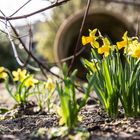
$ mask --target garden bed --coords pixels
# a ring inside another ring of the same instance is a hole
[[[125,118],[122,112],[119,114],[119,118],[114,120],[109,118],[106,114],[103,109],[99,109],[99,107],[98,103],[95,103],[91,98],[85,107],[84,107],[80,113],[83,117],[83,121],[81,122],[80,127],[86,128],[90,133],[91,137],[89,138],[92,140],[126,140],[124,139],[131,140],[139,140],[140,138],[140,119],[136,118]],[[18,112],[17,108],[11,111],[11,112],[4,115],[4,120],[1,120],[0,125],[0,139],[5,140],[14,140],[16,139],[25,140],[29,139],[34,140],[44,140],[48,139],[49,132],[49,128],[53,128],[51,127],[57,128],[59,125],[59,119],[57,115],[53,113],[47,113],[43,112],[41,115],[41,112],[35,114],[31,113],[32,115],[28,112],[28,115],[22,114],[24,112]],[[15,118],[13,118],[13,114],[15,114]],[[41,131],[42,128],[42,132],[38,132]],[[59,139],[63,139],[65,138],[61,138]]]

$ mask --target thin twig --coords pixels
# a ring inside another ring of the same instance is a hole
[[[71,56],[58,60],[60,61],[51,62],[53,63],[49,63],[47,64],[54,65],[66,62],[74,58],[74,55],[71,55]],[[85,47],[81,48],[76,54],[76,57],[80,55],[85,49]],[[43,64],[48,63],[46,61],[44,62],[43,60]]]
[[[50,71],[48,66],[44,65],[33,53],[29,51],[23,41],[19,38],[19,41],[22,45],[25,51],[29,54],[30,54],[30,55],[36,63],[43,67],[45,69],[50,73],[58,78],[62,79],[60,76]],[[18,33],[14,27],[11,23],[12,22],[9,22],[12,29],[16,36],[19,36]]]
[[[14,12],[14,13],[9,16],[10,17],[11,17],[17,13],[31,1],[32,0],[29,0],[25,3]]]
[[[14,43],[12,38],[11,37],[10,33],[8,29],[7,22],[11,25],[9,26],[12,27],[13,27],[11,23],[10,22],[9,20],[8,22],[5,16],[5,20],[6,24],[5,22],[5,28],[7,32],[7,34],[9,39],[13,50],[14,56],[19,65],[23,67],[24,65],[24,63],[20,58],[16,49],[16,47]],[[38,71],[38,68],[32,66],[28,64],[28,67],[31,69]],[[4,17],[5,15],[0,9],[0,13],[1,12]],[[18,39],[21,40],[21,38]],[[12,28],[12,29],[13,29],[14,28]],[[25,45],[25,47],[26,47],[26,46]]]
[[[49,65],[45,65],[33,54],[32,50],[32,46],[31,46],[31,49],[28,49],[25,44],[22,40],[23,39],[19,38],[19,35],[17,31],[14,26],[13,26],[9,20],[9,17],[6,17],[3,13],[3,19],[5,19],[6,24],[4,25],[7,25],[7,21],[8,22],[15,35],[15,37],[16,35],[19,41],[22,45],[24,49],[29,56],[31,56],[31,57],[40,67],[40,69],[44,69],[45,70],[56,77],[62,80],[63,82],[63,78],[56,74],[51,71],[50,70],[48,66]],[[63,3],[67,1],[70,1],[68,0],[63,0],[59,2],[57,0],[55,4],[50,6],[51,7],[47,7],[47,9],[49,9],[62,4]],[[8,33],[10,41],[13,45],[14,44],[12,38],[11,40],[11,36],[8,32],[7,35]],[[77,89],[78,90],[81,92],[85,92],[76,85],[75,86]],[[30,39],[32,40],[32,36],[30,33]],[[29,42],[31,43],[30,45],[32,45],[32,43],[32,41]],[[44,9],[40,10],[37,12],[41,11],[40,12]],[[28,65],[31,67],[33,66]],[[34,13],[33,16],[35,13],[34,11]],[[26,17],[25,15],[24,18]],[[15,17],[10,17],[13,18]],[[31,34],[31,31],[30,32]]]
[[[0,22],[4,24],[5,27],[5,19],[4,21],[2,20],[0,20]],[[7,25],[6,25],[7,27],[11,27]]]
[[[60,60],[60,61],[56,63],[60,63],[59,62],[63,63],[74,58],[74,55],[72,55],[70,56]],[[85,49],[85,47],[81,48],[75,55],[75,57],[79,56]]]
[[[74,56],[71,62],[69,68],[68,73],[69,75],[71,70],[76,57],[76,53],[79,48],[79,46],[81,38],[83,31],[84,26],[85,24],[86,18],[88,14],[89,8],[90,8],[91,0],[88,0],[86,8],[82,22],[81,27],[79,33],[79,34],[76,45],[74,52]]]
[[[41,71],[45,78],[48,79],[47,75],[42,67],[42,66],[39,65]]]
[[[32,39],[33,41],[33,36],[31,28],[31,24],[28,24],[29,30],[29,44],[28,49],[29,47],[29,52],[33,51],[32,50],[32,41],[33,43]],[[30,60],[30,53],[28,53],[28,55],[23,67],[26,67],[28,63]]]
[[[8,29],[6,17],[5,18],[5,29],[7,32],[7,34],[11,44],[13,50],[14,56],[19,65],[22,66],[24,65],[20,59],[17,52],[15,45],[12,38],[11,37],[10,33]],[[6,15],[0,10],[0,13],[4,16]]]
[[[40,13],[49,9],[51,9],[55,7],[59,6],[71,0],[62,0],[58,2],[46,7],[31,13],[25,15],[12,17],[6,17],[7,21],[11,20],[15,20],[20,19],[27,18]],[[0,19],[5,20],[5,17],[4,16],[0,16]]]
[[[51,71],[50,71],[49,67],[43,64],[32,52],[29,52],[29,51],[26,47],[23,41],[19,38],[20,43],[22,44],[24,48],[27,53],[30,53],[30,55],[35,62],[40,66],[43,68],[48,72],[58,78],[62,80],[63,80],[63,78],[56,74]],[[10,25],[12,29],[16,36],[19,36],[16,30],[13,25],[9,22]],[[80,92],[83,93],[85,92],[76,85],[75,84],[76,89]]]
[[[29,36],[29,34],[25,34],[27,35],[20,35],[19,37],[13,36],[15,35],[10,35],[11,37],[15,39],[22,38]],[[4,31],[0,29],[0,33],[1,32],[7,36],[8,36],[7,32]]]
[[[24,62],[23,64],[19,57],[14,43],[12,38],[11,37],[10,33],[7,27],[6,28],[6,29],[8,36],[9,39],[13,50],[14,56],[16,59],[16,60],[20,66],[23,66],[24,64]]]

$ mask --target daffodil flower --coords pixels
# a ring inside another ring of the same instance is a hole
[[[123,48],[127,45],[127,41],[126,40],[122,40],[124,41],[117,42],[117,46],[119,50]]]
[[[133,55],[132,53],[132,57],[139,58],[140,58],[140,43],[139,46],[135,49]]]
[[[95,30],[89,30],[89,36],[82,36],[82,44],[85,45],[89,43],[90,43],[93,48],[99,48],[99,43],[96,41],[98,37],[96,36],[95,35],[97,31],[97,29],[93,29]]]
[[[55,85],[51,78],[48,78],[47,82],[45,84],[45,88],[49,89],[47,90],[51,92],[52,91],[55,89]]]
[[[85,37],[87,36],[82,36],[82,44],[85,45],[94,41],[94,38],[89,36]]]
[[[25,82],[25,86],[28,87],[34,87],[36,83],[37,85],[38,81],[38,80],[33,78],[33,76],[30,76]]]
[[[27,72],[24,68],[24,70],[22,70],[19,68],[18,67],[17,71],[13,71],[12,73],[14,77],[13,79],[14,81],[18,81],[22,82],[27,76],[27,74],[26,76]]]
[[[0,67],[0,79],[6,79],[8,75],[5,71],[5,68],[4,67]]]
[[[111,46],[109,45],[111,45],[109,40],[107,39],[109,38],[104,38],[103,41],[103,46],[99,48],[98,49],[98,53],[100,54],[104,54],[104,55],[106,58],[109,54]]]
[[[116,43],[119,50],[123,48],[124,48],[129,45],[130,41],[130,38],[127,36],[128,32],[125,32],[122,38],[123,40],[119,42]]]
[[[138,40],[134,40],[129,46],[128,51],[128,55],[130,55],[135,58],[140,58],[140,42],[139,44]]]

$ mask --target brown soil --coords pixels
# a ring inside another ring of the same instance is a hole
[[[104,111],[104,110],[99,109],[99,105],[96,103],[91,99],[88,103],[87,106],[82,109],[81,114],[83,117],[83,119],[79,127],[84,127],[89,131],[91,135],[90,140],[140,140],[140,118],[125,118],[122,113],[120,113],[119,118],[114,120],[109,118]],[[43,114],[36,112],[34,113],[29,111],[29,107],[27,110],[23,110],[18,108],[15,109],[10,111],[10,112],[0,116],[0,117],[5,119],[0,121],[0,140],[44,140],[48,139],[48,134],[47,130],[46,133],[42,136],[44,137],[36,135],[36,133],[39,129],[40,128],[45,128],[58,127],[58,116],[54,113],[41,113]],[[3,100],[0,100],[0,106],[6,106],[10,107],[12,102],[8,101],[10,98],[8,97],[2,98],[2,94],[4,93],[5,96],[5,92],[3,92],[0,97]]]
[[[140,119],[128,118],[120,117],[119,119],[115,120],[110,119],[105,113],[100,110],[98,110],[99,106],[97,105],[89,105],[84,108],[83,109],[81,113],[83,117],[83,121],[81,122],[80,127],[85,127],[89,131],[91,135],[90,140],[136,140],[140,140]],[[16,118],[11,118],[11,115],[7,116],[9,114],[5,115],[5,120],[0,121],[0,139],[5,140],[13,140],[17,139],[24,140],[30,139],[32,140],[37,139],[42,140],[47,139],[47,132],[46,134],[43,138],[39,137],[35,137],[32,135],[36,133],[39,128],[43,128],[58,127],[58,119],[57,115],[53,114],[49,114],[41,115],[38,114],[34,115],[20,115]]]

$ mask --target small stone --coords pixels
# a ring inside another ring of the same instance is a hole
[[[124,132],[120,132],[119,135],[121,138],[128,138],[132,135]]]

